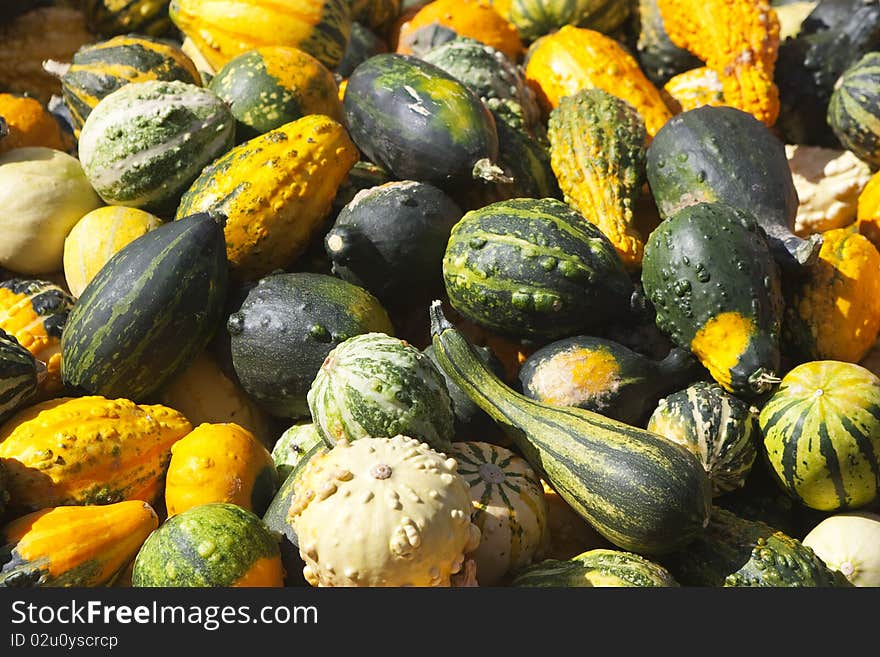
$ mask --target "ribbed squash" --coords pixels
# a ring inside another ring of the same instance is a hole
[[[0,328],[14,336],[20,344],[45,365],[47,375],[40,385],[43,394],[50,395],[61,390],[61,348],[60,339],[70,311],[74,304],[74,299],[59,286],[46,280],[24,279],[10,279],[0,283]]]
[[[551,164],[567,203],[600,229],[613,244],[628,270],[636,270],[640,267],[645,243],[633,225],[635,201],[646,179],[645,172],[646,162],[645,143],[647,138],[644,122],[638,112],[628,103],[599,88],[585,90],[563,98],[550,115],[548,133],[551,146]]]
[[[528,41],[532,41],[540,37],[553,32],[565,25],[572,25],[591,29],[609,34],[618,29],[630,15],[634,2],[617,0],[527,0],[510,0],[507,16],[517,28],[521,36]]]
[[[677,113],[705,105],[716,106],[725,105],[723,87],[716,71],[708,67],[699,67],[674,76],[664,85],[663,90],[670,100],[671,108]]]
[[[523,56],[523,46],[515,26],[497,12],[488,0],[434,0],[417,11],[401,30],[398,36],[396,52],[402,54],[413,54],[411,42],[419,29],[436,23],[452,30],[460,36],[470,37],[490,46],[503,53],[515,63]]]
[[[678,587],[679,585],[668,571],[660,565],[637,554],[618,550],[594,549],[577,555],[565,561],[549,559],[533,565],[518,572],[510,585],[516,587]]]
[[[672,115],[658,90],[642,72],[637,62],[617,41],[596,31],[567,25],[556,32],[537,40],[529,50],[525,71],[527,82],[535,89],[539,102],[547,113],[558,105],[562,98],[584,89],[599,88],[618,97],[634,106],[644,120],[648,134],[652,137]]]
[[[278,477],[271,454],[250,432],[234,423],[203,423],[172,446],[165,487],[165,502],[169,517],[201,504],[224,502],[234,504],[260,515],[266,510],[278,487]]]
[[[132,561],[149,534],[158,527],[159,522],[156,512],[145,502],[133,500],[98,506],[62,506],[43,509],[23,516],[0,528],[0,587],[97,587],[107,585]]]
[[[112,256],[133,240],[156,228],[162,224],[162,220],[154,215],[140,209],[123,206],[105,206],[88,213],[80,219],[70,232],[64,242],[63,262],[65,280],[72,296],[79,297],[87,285]]]
[[[350,34],[351,18],[348,0],[298,0],[294,3],[271,0],[172,0],[169,9],[171,19],[214,69],[218,70],[232,58],[249,50],[265,46],[290,46],[298,48],[315,57],[328,68],[334,69],[341,60]]]
[[[309,115],[241,144],[206,168],[183,196],[177,211],[178,219],[197,212],[218,211],[226,216],[225,235],[231,276],[243,280],[253,280],[274,270],[291,265],[303,251],[327,215],[338,188],[359,156],[358,151],[342,125],[327,116]]]
[[[177,411],[160,405],[137,405],[125,399],[109,400],[98,395],[76,398],[62,397],[37,404],[19,412],[0,427],[0,456],[7,470],[8,486],[15,509],[29,511],[63,505],[108,504],[126,500],[154,501],[161,488],[174,443],[193,429],[189,421]]]
[[[7,133],[0,141],[0,153],[16,148],[34,146],[46,147],[58,150],[67,150],[70,145],[64,138],[60,125],[41,102],[35,99],[2,92],[0,96],[0,116],[5,121]]]
[[[174,28],[168,14],[168,6],[171,0],[83,0],[82,4],[90,29],[100,36],[107,37],[129,33],[134,33],[153,36],[163,36]]]
[[[857,221],[858,231],[869,239],[880,250],[880,173],[875,173],[859,195],[857,205]]]
[[[880,378],[857,364],[826,360],[803,363],[788,372],[777,390],[762,408],[759,420],[764,439],[764,452],[777,480],[790,496],[805,506],[823,511],[837,511],[864,507],[877,501],[880,485]]]
[[[775,12],[765,0],[658,0],[658,5],[666,32],[674,44],[691,52],[717,73],[721,83],[726,104],[750,113],[768,126],[774,125],[779,112],[779,94],[774,82],[774,70],[779,44],[779,22]]]
[[[479,441],[455,442],[448,454],[458,462],[457,471],[469,485],[474,510],[472,521],[481,531],[480,545],[471,556],[475,560],[480,586],[491,586],[504,583],[510,574],[543,558],[550,537],[547,522],[547,505],[540,480],[525,460],[506,448]]]
[[[846,70],[836,83],[828,106],[827,121],[842,145],[875,169],[880,166],[880,130],[876,127],[880,110],[877,99],[880,94],[880,52],[871,51]]]
[[[29,403],[38,390],[38,386],[45,377],[45,366],[17,341],[15,337],[0,329],[0,424],[20,408]],[[2,467],[0,465],[0,518],[3,514],[6,492]]]
[[[792,284],[787,294],[784,334],[793,353],[802,360],[836,360],[856,363],[863,358],[877,339],[880,328],[880,279],[877,275],[880,270],[880,251],[864,236],[847,228],[826,231],[818,262],[807,271],[805,280]]]
[[[194,63],[180,48],[168,41],[138,35],[128,34],[84,46],[75,53],[70,64],[51,62],[46,64],[47,71],[60,73],[63,98],[70,113],[74,129],[78,132],[92,110],[103,98],[126,84],[151,80],[180,81],[196,85],[201,85],[201,77]]]

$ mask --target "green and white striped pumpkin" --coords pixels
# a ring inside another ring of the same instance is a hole
[[[756,457],[759,431],[757,419],[758,410],[724,391],[719,384],[701,381],[662,399],[649,419],[647,429],[686,447],[699,457],[710,478],[714,497],[739,488],[744,484]]]
[[[206,166],[233,146],[235,122],[228,106],[210,90],[180,81],[149,81],[126,85],[106,97],[93,109],[82,128],[79,143],[79,154],[86,177],[106,203],[141,208],[166,219],[174,213],[181,196]]]
[[[0,424],[4,421],[36,394],[39,383],[45,375],[47,368],[39,361],[11,335],[0,329]]]
[[[327,445],[332,448],[339,440],[351,441],[365,437],[392,437],[399,434],[425,441],[436,450],[445,451],[451,446],[454,418],[450,399],[444,379],[429,357],[408,343],[383,333],[372,332],[352,337],[337,345],[327,357],[309,389],[307,399],[312,418]]]
[[[827,121],[845,149],[852,151],[857,157],[875,167],[880,166],[880,130],[877,126],[880,119],[880,52],[870,52],[844,72],[835,85],[829,104],[827,114]]]
[[[557,560],[549,559],[531,566],[519,572],[512,582],[512,586],[521,587],[678,587],[679,585],[671,574],[662,566],[635,553],[610,549],[594,549],[575,556],[568,560]]]
[[[278,439],[272,449],[271,454],[279,475],[280,481],[284,481],[306,454],[314,447],[323,441],[313,422],[299,422],[286,430]]]
[[[791,496],[808,507],[822,511],[835,511],[861,508],[877,500],[880,489],[880,378],[857,364],[838,361],[811,361],[797,366],[786,374],[778,389],[762,408],[759,418],[767,460],[781,484]]]
[[[477,550],[470,555],[476,562],[478,580],[481,586],[490,586],[502,583],[508,575],[542,558],[549,543],[548,516],[547,504],[541,481],[525,460],[506,448],[484,442],[454,442],[449,453],[458,463],[457,471],[469,485],[472,502],[475,510],[471,520],[481,529],[481,541]]]

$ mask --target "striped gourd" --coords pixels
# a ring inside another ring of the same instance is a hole
[[[63,259],[65,280],[72,296],[78,298],[88,284],[112,256],[133,240],[160,226],[162,222],[158,217],[142,210],[123,206],[104,206],[86,214],[73,228],[65,240]]]
[[[79,156],[89,182],[107,203],[141,208],[164,217],[173,212],[186,188],[197,178],[203,167],[230,149],[234,142],[235,121],[227,105],[213,92],[195,85],[178,81],[147,81],[126,85],[107,96],[89,115],[80,133]]]
[[[623,551],[606,549],[593,549],[566,560],[549,559],[535,564],[518,572],[510,585],[517,587],[678,587],[679,585],[673,577],[664,567],[637,554]]]
[[[509,19],[517,28],[522,38],[531,41],[553,32],[566,25],[585,27],[608,34],[612,33],[624,23],[629,16],[632,8],[632,2],[617,0],[511,0],[508,15]]]
[[[501,426],[539,476],[550,484],[569,505],[612,543],[624,550],[647,554],[667,552],[687,543],[700,534],[708,520],[711,503],[711,485],[700,461],[687,449],[660,436],[583,409],[551,406],[531,400],[508,387],[489,371],[466,338],[444,318],[438,301],[430,308],[434,351],[441,366],[463,391]]]
[[[75,130],[78,133],[93,108],[107,95],[127,84],[151,80],[180,81],[200,86],[201,77],[194,64],[180,48],[168,41],[137,35],[123,35],[104,41],[83,46],[74,55],[70,64],[51,64],[46,66],[63,73],[60,78],[62,94]]]
[[[0,282],[0,328],[15,337],[20,344],[45,365],[47,375],[40,385],[41,392],[51,394],[61,389],[61,336],[74,302],[73,298],[58,285],[46,280],[14,278]]]
[[[380,333],[366,333],[347,339],[331,351],[315,378],[307,396],[312,419],[327,445],[332,446],[342,439],[350,441],[366,437],[390,437],[400,434],[421,440],[443,452],[451,446],[454,417],[445,381],[429,357],[405,341]]]
[[[140,401],[149,398],[185,369],[205,347],[219,325],[226,297],[227,269],[222,229],[210,216],[203,214],[160,226],[130,243],[110,259],[85,289],[71,312],[61,340],[63,381],[91,393]]]
[[[880,488],[880,378],[859,365],[837,361],[811,361],[797,366],[786,374],[778,389],[762,408],[759,419],[766,457],[779,482],[792,497],[808,507],[824,511],[837,511],[863,507],[877,500]]]
[[[26,349],[19,344],[15,337],[0,329],[0,423],[2,423],[36,394],[40,382],[45,376],[45,367]]]
[[[453,228],[442,264],[446,290],[453,307],[468,319],[489,329],[512,336],[550,339],[595,329],[627,312],[633,290],[632,284],[616,251],[600,230],[559,200],[521,198],[495,203],[467,213]]]
[[[758,451],[759,433],[757,409],[728,394],[716,383],[698,382],[683,390],[663,398],[649,419],[647,430],[663,436],[688,448],[699,457],[708,474],[713,487],[713,497],[742,487],[750,472]]]
[[[299,0],[295,2],[278,2],[274,0],[172,0],[169,10],[171,19],[213,68],[217,70],[235,56],[252,49],[265,46],[290,46],[298,48],[317,58],[324,65],[332,70],[341,60],[350,35],[351,13],[348,0]]]
[[[289,474],[294,470],[297,465],[316,445],[323,444],[323,440],[314,423],[304,421],[289,427],[278,439],[272,448],[271,455],[275,464],[280,479],[283,483]]]
[[[504,583],[510,574],[543,558],[549,540],[547,503],[540,480],[525,460],[506,448],[484,442],[455,442],[448,454],[458,462],[457,471],[469,485],[474,510],[472,521],[481,531],[480,545],[471,556],[475,560],[480,586],[491,586]]]
[[[878,116],[880,112],[880,52],[869,52],[851,67],[847,69],[835,84],[828,108],[827,120],[833,131],[844,147],[875,168],[880,165],[880,132],[877,128]]]
[[[232,276],[244,280],[253,280],[270,272],[291,265],[303,251],[327,215],[339,186],[359,156],[357,149],[341,124],[324,115],[309,115],[239,145],[204,169],[183,196],[177,210],[177,219],[197,212],[216,211],[225,215],[226,253]]]
[[[173,27],[168,12],[169,0],[84,0],[81,4],[90,30],[96,34],[106,37],[131,33],[154,36],[163,36],[172,31]]]
[[[342,106],[338,96],[337,84],[332,72],[311,55],[296,48],[280,46],[256,48],[235,57],[222,67],[211,80],[209,88],[230,105],[237,122],[236,141],[242,142],[310,114],[324,114],[338,121],[342,121]]]
[[[645,181],[646,154],[645,145],[647,137],[643,119],[632,105],[601,89],[587,89],[562,99],[549,117],[548,134],[551,146],[551,163],[566,202],[602,231],[615,247],[628,269],[636,270],[640,267],[644,246],[643,240],[634,226],[634,205]]]
[[[693,109],[704,105],[717,106],[724,105],[723,88],[717,74],[713,69],[706,67],[698,67],[679,74],[669,79],[663,88],[663,92],[672,100],[670,104],[676,113]]]
[[[27,512],[62,505],[108,504],[135,499],[152,503],[160,491],[171,454],[171,446],[193,429],[189,421],[177,411],[161,405],[137,405],[126,399],[113,400],[98,396],[62,397],[39,403],[20,411],[0,427],[0,459],[6,468],[8,488],[14,510]]]

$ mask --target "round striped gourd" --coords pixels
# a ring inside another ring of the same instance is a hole
[[[698,382],[661,400],[649,420],[647,429],[685,446],[699,457],[709,476],[713,489],[713,497],[742,487],[751,470],[758,450],[759,432],[756,409],[727,393],[716,383]]]
[[[530,41],[551,33],[566,25],[572,25],[588,28],[605,33],[610,33],[617,29],[630,15],[632,3],[613,0],[511,0],[508,16],[523,38]]]
[[[287,429],[278,439],[271,451],[271,455],[277,469],[280,481],[284,482],[289,474],[294,470],[303,458],[307,454],[316,446],[323,444],[323,440],[313,422],[300,422]]]
[[[548,559],[524,569],[518,573],[510,584],[515,587],[678,587],[679,585],[671,574],[662,566],[635,553],[611,549],[593,549],[566,560]]]
[[[278,541],[256,515],[234,504],[218,502],[199,505],[170,518],[148,537],[136,556],[132,573],[132,586],[137,587],[283,587],[283,571]]]
[[[153,36],[161,36],[170,32],[173,26],[168,14],[169,0],[84,0],[82,7],[90,30],[101,36],[108,37],[129,33],[134,33]]]
[[[495,203],[467,213],[453,228],[442,264],[446,290],[453,307],[471,321],[500,333],[522,337],[553,339],[599,328],[628,309],[633,287],[620,258],[610,241],[593,225],[561,201],[550,199],[527,199],[521,198]]]
[[[827,120],[833,131],[844,147],[874,167],[880,166],[880,131],[876,126],[880,112],[880,52],[870,52],[846,70],[836,83],[828,108]]]
[[[36,394],[40,382],[45,376],[45,367],[40,364],[28,350],[21,346],[13,336],[0,329],[0,424],[25,404]],[[2,473],[0,471],[0,517],[3,511],[3,498],[5,491]]]
[[[837,361],[811,361],[797,366],[786,374],[778,389],[762,408],[759,420],[764,439],[763,444],[767,459],[779,482],[790,495],[806,506],[823,511],[834,511],[859,508],[876,501],[880,487],[880,378],[859,365]]]
[[[104,98],[92,111],[82,128],[79,141],[79,156],[89,181],[106,203],[142,208],[164,218],[173,213],[183,193],[198,176],[203,168],[232,147],[234,141],[235,121],[227,105],[212,92],[192,84],[178,81],[147,81],[126,85]]]
[[[471,556],[476,563],[480,586],[491,586],[503,583],[509,574],[543,558],[549,539],[547,506],[541,481],[526,461],[506,448],[484,442],[455,442],[448,454],[458,462],[457,471],[469,485],[471,498],[475,510],[471,520],[481,531],[480,545]]]
[[[312,55],[331,70],[341,61],[349,37],[352,19],[348,0],[298,0],[294,2],[279,2],[275,0],[172,0],[169,9],[170,17],[183,34],[191,40],[195,48],[216,71],[235,56],[252,49],[272,45],[296,47]]]
[[[46,280],[16,278],[0,282],[0,328],[15,337],[17,341],[46,366],[46,377],[41,384],[41,390],[48,395],[61,389],[61,335],[75,300],[58,285]]]
[[[63,259],[65,280],[72,296],[79,297],[87,285],[112,256],[133,240],[161,225],[162,221],[157,217],[140,209],[121,206],[104,206],[86,214],[73,228],[65,240]]]
[[[69,65],[52,65],[63,73],[60,78],[63,98],[70,113],[74,129],[78,132],[93,109],[107,95],[127,84],[151,80],[180,81],[196,85],[201,85],[201,77],[194,63],[180,48],[168,41],[132,34],[128,34],[84,46],[75,53]]]
[[[6,93],[0,93],[0,115],[5,123],[6,133],[0,140],[0,153],[23,147],[45,147],[63,151],[68,149],[59,123],[38,99]]]
[[[382,333],[366,333],[347,339],[332,350],[317,374],[307,395],[308,404],[312,418],[326,443],[331,446],[344,439],[350,441],[366,437],[380,438],[402,434],[426,442],[437,450],[447,450],[451,445],[454,419],[450,399],[444,379],[428,356],[406,342]]]
[[[275,46],[254,49],[235,57],[222,67],[211,80],[209,88],[230,105],[231,111],[237,122],[236,141],[242,142],[310,114],[324,114],[338,121],[342,121],[342,108],[333,74],[318,60],[304,51],[291,47]]]

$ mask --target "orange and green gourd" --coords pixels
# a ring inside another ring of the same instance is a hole
[[[674,44],[691,52],[717,73],[721,83],[726,104],[750,113],[768,126],[774,125],[779,112],[779,93],[774,81],[774,71],[780,39],[778,18],[768,0],[658,0],[658,5],[666,32]]]
[[[33,98],[4,93],[0,93],[0,116],[5,121],[7,133],[0,141],[0,153],[17,148],[37,146],[66,151],[71,145],[62,132],[60,125],[41,102]]]

